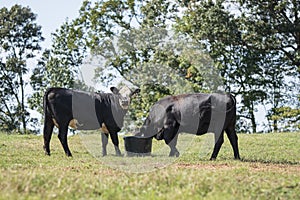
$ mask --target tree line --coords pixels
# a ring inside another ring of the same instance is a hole
[[[153,103],[164,96],[185,92],[216,92],[220,90],[233,93],[238,98],[238,132],[257,132],[258,125],[263,126],[256,118],[255,112],[263,106],[266,110],[267,124],[264,124],[264,131],[299,131],[300,105],[299,85],[300,71],[300,2],[295,0],[254,0],[207,0],[203,1],[193,0],[119,0],[91,1],[87,0],[82,3],[78,17],[71,21],[66,20],[52,35],[52,45],[46,49],[41,49],[40,44],[43,40],[41,26],[36,23],[37,14],[32,13],[31,8],[18,5],[9,8],[0,8],[0,55],[1,79],[0,130],[26,133],[29,123],[36,123],[36,119],[29,115],[28,108],[42,112],[42,98],[46,87],[60,87],[90,89],[79,78],[81,65],[91,60],[103,59],[96,72],[95,81],[108,84],[115,80],[115,74],[142,89],[139,98],[132,103],[129,117],[139,125]],[[27,61],[34,58],[37,60],[37,65],[30,70]],[[30,86],[34,92],[25,94],[25,88]],[[30,81],[24,78],[30,75]]]

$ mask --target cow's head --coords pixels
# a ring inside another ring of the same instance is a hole
[[[109,89],[113,92],[112,93],[118,96],[119,103],[122,108],[122,109],[127,110],[130,104],[131,100],[132,97],[136,94],[140,92],[140,89],[136,89],[133,91],[128,88],[129,87],[123,86],[119,91],[116,87],[112,87]]]
[[[159,140],[163,139],[164,127],[164,123],[166,114],[166,110],[165,109],[160,103],[155,103],[151,108],[149,112],[149,114],[145,120],[141,128],[140,129],[139,133],[138,133],[135,135],[149,138],[147,137],[154,137],[158,140]]]

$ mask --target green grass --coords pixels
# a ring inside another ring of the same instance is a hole
[[[0,199],[300,199],[300,133],[253,134],[249,135],[239,134],[240,153],[243,161],[232,160],[233,154],[230,144],[226,138],[216,161],[208,161],[211,152],[209,136],[192,137],[185,135],[180,135],[181,155],[178,159],[167,157],[169,151],[161,141],[153,143],[154,157],[137,157],[131,158],[114,156],[111,147],[109,147],[109,155],[104,158],[100,157],[101,149],[98,135],[81,136],[77,135],[69,137],[69,145],[74,157],[70,159],[66,157],[56,135],[51,140],[51,156],[45,156],[42,147],[42,136],[26,135],[7,135],[0,132]],[[131,173],[137,170],[145,173]],[[188,149],[182,149],[188,145]]]

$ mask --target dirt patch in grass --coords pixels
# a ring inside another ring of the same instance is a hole
[[[178,163],[174,165],[176,168],[193,169],[212,169],[210,170],[219,169],[233,169],[237,167],[235,166],[233,166],[229,164],[194,164],[182,163]]]
[[[270,164],[260,163],[248,163],[243,166],[251,171],[263,171],[261,172],[268,171],[274,171],[284,173],[290,173],[297,174],[297,171],[300,175],[300,165],[277,164],[273,164],[269,163]],[[205,163],[194,164],[184,163],[178,163],[174,165],[175,168],[194,169],[198,169],[219,170],[228,170],[241,168],[241,165],[232,164],[228,163],[211,163],[213,164]]]
[[[280,164],[275,164],[267,163],[269,164],[261,163],[252,163],[248,165],[251,170],[258,171],[275,171],[285,173],[293,173],[293,174],[297,172],[300,174],[300,165],[296,165]]]

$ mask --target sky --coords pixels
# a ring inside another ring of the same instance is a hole
[[[50,47],[51,43],[51,33],[55,32],[67,19],[70,21],[75,18],[79,15],[79,10],[82,4],[83,0],[0,0],[0,7],[7,7],[9,10],[13,5],[17,4],[30,7],[33,13],[37,14],[37,18],[36,23],[42,27],[42,33],[45,41],[41,43],[43,49]]]
[[[79,16],[79,10],[82,4],[83,0],[23,0],[13,0],[15,1],[7,0],[0,0],[0,8],[5,7],[9,9],[14,5],[17,4],[27,7],[27,6],[31,9],[33,13],[37,14],[36,23],[42,27],[42,34],[45,40],[39,44],[42,46],[43,50],[51,47],[51,42],[52,38],[51,34],[55,32],[63,23],[67,21],[71,21]],[[82,73],[85,77],[85,80],[89,86],[95,84],[90,80],[94,75],[94,69],[89,66],[82,66]],[[28,60],[27,63],[32,70],[36,64],[36,59]],[[30,73],[25,79],[29,82]]]

